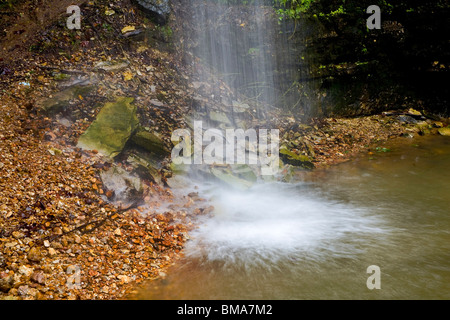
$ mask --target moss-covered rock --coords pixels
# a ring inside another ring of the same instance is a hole
[[[120,97],[114,102],[106,103],[97,116],[91,125],[83,135],[79,138],[78,147],[89,150],[96,150],[102,154],[109,157],[114,157],[121,153],[126,143],[137,129],[139,123],[136,113],[136,106],[132,104],[134,98]]]
[[[279,152],[280,154],[280,158],[284,163],[299,167],[302,167],[306,169],[314,169],[314,165],[311,161],[309,157],[304,155],[299,155],[289,150],[285,147],[281,147]]]
[[[450,136],[450,126],[446,126],[448,127],[440,128],[438,130],[439,134],[443,135],[444,136]]]
[[[143,129],[139,129],[132,137],[131,140],[132,142],[148,151],[153,153],[157,155],[164,156],[168,155],[170,152],[167,147],[165,147],[164,141],[156,135]]]

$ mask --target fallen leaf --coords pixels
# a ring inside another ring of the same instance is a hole
[[[125,27],[120,31],[124,34],[128,32],[135,31],[135,27],[133,26],[127,26]]]
[[[125,81],[129,81],[133,79],[133,74],[129,71],[127,71],[123,73],[124,79]]]

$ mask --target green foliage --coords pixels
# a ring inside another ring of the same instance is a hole
[[[304,15],[310,13],[310,10],[313,3],[318,2],[318,0],[275,0],[275,3],[282,7],[278,9],[279,16],[280,14],[280,19],[286,18],[293,19],[300,19]]]
[[[444,82],[448,83],[445,77],[445,70],[450,67],[450,25],[447,20],[450,15],[450,3],[446,0],[339,0],[273,0],[280,20],[290,23],[294,21],[296,27],[291,29],[295,34],[291,35],[304,47],[299,60],[301,79],[317,80],[313,87],[328,94],[319,104],[342,109],[344,113],[363,105],[367,105],[367,101],[376,101],[381,105],[380,95],[384,99],[383,106],[390,106],[404,103],[401,99],[407,97],[408,103],[412,103],[411,96],[420,101],[429,100],[428,105],[445,105],[446,100]],[[366,11],[370,5],[378,5],[381,10],[381,30],[368,30],[366,22],[370,15]]]

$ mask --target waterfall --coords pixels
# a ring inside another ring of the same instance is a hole
[[[297,57],[288,42],[289,35],[286,31],[286,24],[279,22],[270,1],[257,0],[245,1],[188,0],[183,2],[183,6],[189,8],[191,25],[186,36],[193,43],[192,52],[196,58],[193,68],[194,73],[200,81],[212,85],[211,92],[216,102],[223,104],[230,112],[233,105],[233,101],[251,106],[255,111],[260,125],[268,116],[268,112],[277,106],[280,98],[283,94],[283,88],[280,84],[288,83],[296,78],[297,70],[290,67],[295,65]],[[240,114],[233,114],[234,118],[239,118]]]
[[[355,245],[349,238],[342,247],[336,240],[354,234],[379,230],[371,225],[373,220],[364,216],[361,210],[328,199],[304,183],[292,184],[278,182],[275,176],[261,177],[262,169],[248,163],[233,165],[222,162],[218,168],[213,160],[206,164],[195,160],[202,159],[195,154],[189,170],[191,182],[199,186],[199,191],[213,202],[215,208],[214,217],[207,219],[193,235],[195,241],[188,243],[185,255],[212,261],[217,261],[264,264],[291,256],[300,257],[307,253],[316,260],[319,252],[339,256],[346,256],[355,251]],[[190,117],[194,120],[190,125],[194,132],[194,151],[199,148],[198,134],[206,136],[207,130],[219,135],[218,139],[228,140],[228,136],[220,135],[220,130],[233,129],[276,129],[277,114],[280,110],[279,99],[284,93],[283,87],[294,78],[298,72],[294,67],[297,53],[290,46],[288,24],[279,23],[274,8],[266,1],[259,0],[249,1],[188,0],[183,2],[183,8],[187,10],[184,38],[194,79],[192,85],[194,96]],[[205,150],[209,148],[203,141],[199,141]],[[247,143],[246,152],[251,149]],[[279,166],[278,157],[274,162]]]

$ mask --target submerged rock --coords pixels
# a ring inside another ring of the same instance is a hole
[[[83,135],[79,137],[78,147],[89,150],[96,150],[102,154],[109,157],[114,157],[121,153],[126,143],[136,130],[139,124],[136,113],[136,108],[132,103],[134,98],[120,97],[117,101],[105,104],[91,125]]]

